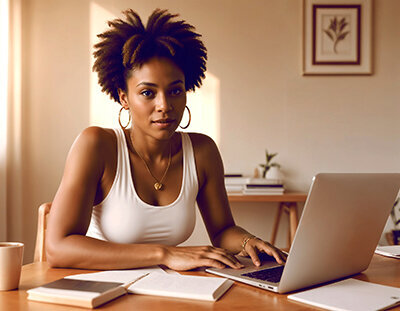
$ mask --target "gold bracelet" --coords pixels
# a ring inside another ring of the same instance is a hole
[[[248,241],[254,238],[257,238],[253,235],[249,235],[251,236],[247,236],[243,239],[242,246],[243,251],[246,252],[245,249],[246,244],[247,246]]]

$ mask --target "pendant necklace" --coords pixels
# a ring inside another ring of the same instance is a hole
[[[168,162],[167,167],[161,179],[159,180],[154,176],[149,167],[147,163],[138,151],[134,148],[133,143],[131,140],[132,147],[133,149],[138,155],[141,159],[145,165],[146,168],[149,173],[154,179],[156,181],[153,186],[156,191],[162,190],[164,186],[164,184],[162,183],[169,169],[171,162],[171,142],[170,144]]]

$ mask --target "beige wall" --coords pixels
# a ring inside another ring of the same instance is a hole
[[[400,113],[400,63],[397,58],[400,53],[400,0],[375,0],[373,13],[374,59],[374,74],[370,76],[325,76],[305,77],[301,75],[302,45],[302,0],[209,0],[199,1],[161,0],[154,1],[122,0],[108,1],[71,0],[25,0],[22,9],[23,14],[22,129],[23,167],[20,180],[22,185],[11,183],[8,189],[9,227],[9,239],[22,239],[28,244],[26,260],[31,259],[36,223],[36,208],[42,202],[52,200],[61,176],[66,155],[71,144],[78,133],[90,123],[90,72],[89,19],[93,2],[118,17],[123,9],[130,7],[147,17],[154,7],[169,8],[171,12],[179,12],[183,18],[194,24],[203,37],[209,52],[208,71],[219,80],[219,144],[227,172],[252,173],[257,164],[263,161],[265,148],[279,153],[277,159],[282,165],[289,189],[306,191],[314,174],[318,172],[387,172],[400,171],[399,117]],[[237,222],[267,239],[276,206],[246,205],[231,206]],[[200,225],[191,243],[207,243]],[[286,237],[281,231],[277,245],[285,245]],[[18,164],[9,165],[9,174],[17,173]],[[260,217],[266,219],[261,224]]]

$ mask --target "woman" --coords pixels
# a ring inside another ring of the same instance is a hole
[[[50,266],[99,269],[119,269],[134,268],[161,264],[176,270],[185,270],[206,266],[220,268],[227,266],[238,269],[242,267],[233,254],[250,255],[255,265],[259,265],[258,252],[265,252],[275,257],[282,264],[286,256],[274,247],[235,225],[230,209],[224,185],[222,161],[216,145],[209,137],[199,134],[187,134],[176,132],[186,108],[186,92],[200,86],[206,69],[206,49],[192,26],[183,21],[173,21],[176,16],[161,10],[154,10],[145,28],[138,15],[132,9],[124,12],[126,19],[109,22],[110,29],[99,35],[101,41],[96,44],[94,71],[98,72],[99,82],[103,90],[122,106],[120,113],[128,113],[132,124],[130,128],[120,122],[121,129],[110,129],[91,127],[84,130],[75,141],[68,156],[62,181],[54,199],[49,218],[47,240],[47,258]],[[176,246],[188,238],[194,229],[196,200],[213,246],[180,247]]]

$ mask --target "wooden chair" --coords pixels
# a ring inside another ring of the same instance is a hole
[[[34,262],[41,262],[46,261],[45,242],[46,233],[47,225],[47,218],[50,211],[51,206],[51,202],[50,202],[40,205],[38,209],[38,218],[37,233],[35,249],[34,256]]]

